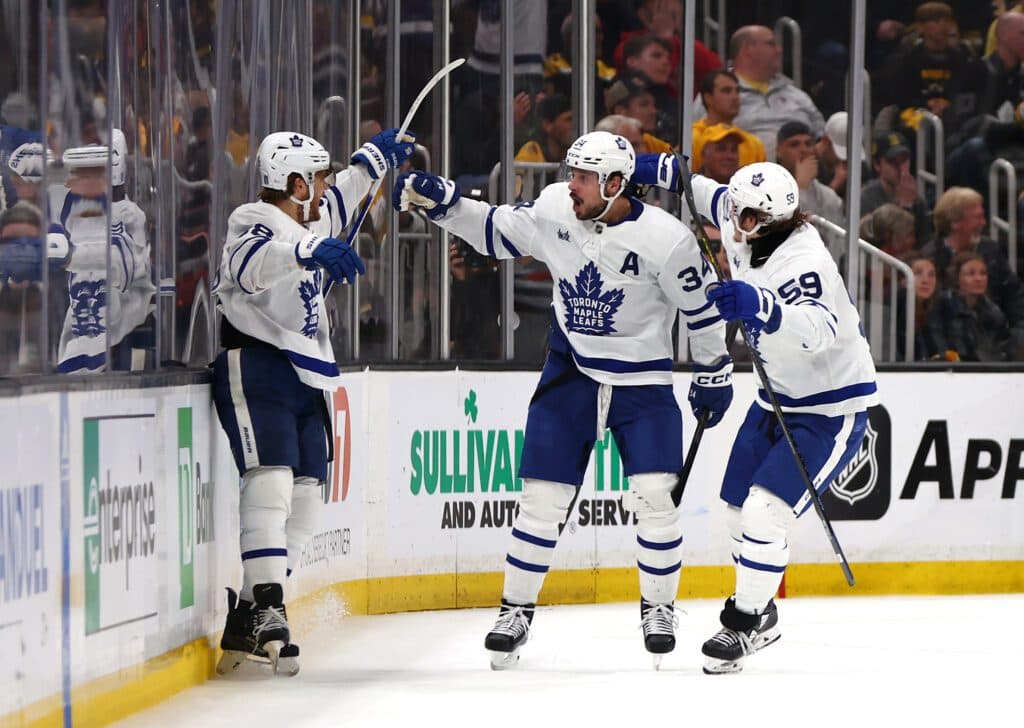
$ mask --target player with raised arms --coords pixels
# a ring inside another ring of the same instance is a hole
[[[338,282],[353,282],[366,270],[356,251],[338,237],[372,182],[403,163],[413,152],[412,136],[399,135],[392,129],[377,134],[355,152],[348,168],[333,175],[328,151],[315,139],[293,132],[274,132],[263,139],[257,152],[260,186],[259,201],[243,204],[231,214],[220,269],[213,289],[222,312],[221,343],[224,348],[214,362],[214,400],[242,479],[239,503],[243,581],[239,595],[228,588],[229,611],[221,643],[224,653],[217,672],[233,671],[246,657],[272,661],[277,672],[296,674],[299,650],[292,642],[284,603],[283,585],[315,530],[321,501],[321,484],[328,476],[329,411],[324,395],[340,386],[324,304],[325,275]]]
[[[422,171],[401,175],[394,186],[393,203],[397,209],[420,208],[438,225],[469,242],[479,253],[502,259],[532,256],[548,265],[554,280],[549,353],[529,407],[519,474],[524,484],[506,558],[503,594],[498,620],[484,641],[495,670],[514,665],[529,633],[537,600],[559,537],[559,524],[565,521],[580,487],[594,442],[611,429],[630,482],[625,504],[636,515],[642,627],[646,649],[658,658],[674,648],[674,603],[681,571],[682,534],[677,509],[670,496],[682,465],[682,417],[672,389],[673,347],[671,331],[679,310],[683,310],[695,367],[689,398],[695,413],[709,412],[709,426],[721,420],[732,398],[731,365],[724,343],[724,322],[705,296],[705,286],[718,279],[701,256],[693,235],[679,220],[627,193],[627,184],[635,166],[635,152],[626,138],[606,132],[591,132],[574,141],[565,157],[569,181],[548,185],[533,203],[495,206],[461,197],[457,183]]]

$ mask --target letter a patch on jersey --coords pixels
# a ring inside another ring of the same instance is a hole
[[[559,286],[566,312],[566,327],[569,331],[592,335],[605,335],[616,332],[614,325],[614,316],[621,305],[624,298],[623,289],[613,289],[602,291],[603,283],[596,265],[590,262],[576,276],[575,285],[564,279],[559,279]]]

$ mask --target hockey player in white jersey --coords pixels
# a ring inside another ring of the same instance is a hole
[[[788,171],[775,163],[757,163],[738,169],[726,187],[700,175],[691,178],[697,213],[719,227],[734,278],[707,293],[727,321],[742,321],[748,328],[808,474],[818,491],[822,493],[858,450],[865,433],[869,407],[878,403],[875,368],[857,311],[827,247],[799,209],[799,186]],[[773,600],[789,560],[787,537],[797,518],[811,507],[811,499],[764,390],[759,390],[733,445],[722,486],[736,570],[736,587],[721,613],[722,629],[703,645],[707,674],[741,671],[745,657],[780,638],[777,609]],[[664,155],[643,155],[633,181],[677,190],[680,173],[675,158]]]
[[[338,237],[375,180],[400,165],[413,153],[412,134],[398,139],[394,128],[377,134],[355,152],[348,167],[331,179],[330,155],[317,140],[294,132],[275,132],[264,138],[257,151],[261,200],[241,205],[232,213],[214,292],[223,315],[220,353],[214,363],[214,402],[243,480],[239,499],[243,580],[239,594],[228,588],[229,612],[221,644],[224,653],[217,672],[229,672],[247,658],[270,660],[278,673],[295,674],[298,670],[298,647],[292,643],[284,602],[284,584],[316,528],[321,501],[321,483],[328,475],[329,414],[324,394],[340,386],[340,374],[333,354],[323,295],[327,280],[353,283],[366,269],[356,252]]]
[[[642,626],[646,649],[657,657],[674,649],[674,602],[680,577],[682,536],[678,513],[670,495],[682,465],[682,420],[672,389],[673,349],[671,331],[678,309],[686,313],[688,338],[696,365],[689,396],[694,413],[710,411],[709,427],[721,420],[732,398],[731,361],[725,350],[723,322],[703,292],[717,278],[700,254],[694,236],[677,218],[624,192],[635,163],[634,149],[624,137],[595,131],[578,138],[567,151],[568,182],[548,185],[533,203],[494,206],[461,197],[456,183],[420,171],[400,176],[393,191],[395,208],[422,207],[431,220],[467,241],[482,254],[504,259],[530,255],[548,264],[554,281],[549,353],[529,408],[519,475],[524,483],[506,561],[504,589],[498,620],[484,642],[496,670],[513,665],[528,635],[537,598],[553,556],[560,529],[583,477],[595,439],[612,430],[629,480],[629,509],[636,514]]]
[[[152,354],[154,343],[151,313],[154,309],[155,286],[152,279],[151,250],[146,235],[146,215],[126,194],[127,148],[122,130],[114,128],[111,146],[93,145],[66,149],[61,160],[68,173],[65,185],[51,187],[48,192],[52,222],[47,239],[47,257],[67,269],[70,302],[59,342],[57,371],[63,373],[89,373],[112,369],[142,370]],[[107,265],[108,234],[110,250],[109,279]],[[108,336],[112,362],[107,362]],[[110,184],[108,189],[108,160],[110,169]]]

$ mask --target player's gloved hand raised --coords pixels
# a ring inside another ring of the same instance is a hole
[[[678,191],[679,167],[674,155],[665,153],[657,154],[638,154],[635,169],[629,181],[641,185],[654,185],[669,190]]]
[[[753,331],[762,331],[767,334],[771,334],[779,328],[782,312],[774,293],[767,289],[753,286],[742,281],[730,280],[709,287],[707,297],[717,308],[722,318],[730,322],[740,319]]]
[[[430,219],[435,220],[442,218],[461,196],[459,185],[448,179],[420,171],[400,175],[395,184],[392,195],[392,203],[395,210],[406,211],[412,206],[423,208]]]
[[[397,136],[399,130],[394,128],[385,130],[373,136],[354,153],[351,158],[351,163],[361,163],[368,169],[371,177],[375,180],[385,175],[389,168],[397,170],[414,152],[415,133],[408,131],[400,137]]]
[[[358,274],[366,274],[365,265],[354,249],[345,242],[335,238],[325,238],[311,234],[304,237],[295,247],[296,260],[307,269],[312,269],[318,266],[324,269],[337,282],[345,281],[354,285]]]
[[[706,428],[713,427],[719,423],[728,409],[733,398],[732,377],[733,363],[731,357],[726,356],[709,365],[695,364],[688,397],[694,416],[699,420],[704,412],[708,413]]]

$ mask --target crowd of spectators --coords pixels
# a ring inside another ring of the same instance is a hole
[[[730,7],[728,45],[717,54],[697,39],[692,58],[682,59],[682,0],[604,0],[594,5],[594,128],[622,134],[641,152],[683,151],[694,169],[723,183],[747,163],[777,160],[797,178],[803,210],[844,227],[849,196],[859,194],[862,238],[913,266],[917,301],[915,358],[1024,360],[1024,292],[1006,240],[985,237],[993,202],[988,197],[988,171],[994,159],[1004,158],[1024,173],[1024,7],[1015,3],[917,2],[870,3],[866,20],[871,96],[867,154],[848,148],[844,88],[849,31],[827,5],[784,1]],[[505,202],[497,187],[502,121],[511,115],[515,161],[533,163],[530,173],[515,175],[514,201],[526,201],[552,180],[577,130],[572,98],[574,18],[570,0],[535,0],[513,3],[512,98],[503,98],[500,80],[501,4],[493,0],[454,2],[450,54],[470,59],[452,78],[450,170],[467,196]],[[178,330],[185,331],[198,284],[207,283],[215,170],[226,168],[228,206],[240,204],[249,192],[256,119],[266,117],[257,86],[245,87],[244,56],[233,57],[222,97],[231,109],[215,149],[211,90],[196,80],[213,73],[212,3],[189,3],[194,48],[172,82],[173,118],[162,132],[180,186],[173,220]],[[106,4],[92,0],[71,0],[68,13],[75,16],[74,117],[49,119],[43,132],[29,96],[14,88],[0,104],[4,149],[0,151],[0,211],[34,199],[42,210],[41,169],[71,143],[104,143],[108,128],[101,21]],[[390,310],[390,211],[373,199],[361,239],[371,272],[361,284],[360,313],[363,355],[387,356],[388,326],[401,326],[400,356],[430,357],[440,308],[424,291],[441,256],[420,251],[409,236],[400,245],[400,310]],[[454,240],[451,249],[451,356],[490,359],[500,356],[500,280],[498,267]],[[314,3],[314,121],[340,163],[347,155],[333,122],[348,122],[342,97],[351,64],[344,33],[335,31],[322,3]],[[361,19],[360,138],[387,124],[387,2],[370,0]],[[516,359],[538,364],[543,354],[551,280],[543,266],[528,260],[515,264]],[[405,109],[433,67],[432,3],[402,3],[400,106]],[[941,195],[919,185],[915,143],[929,114],[942,121],[946,177]],[[803,88],[784,69],[784,50],[772,27],[775,9],[791,13],[804,28]],[[144,93],[120,112],[131,157],[151,157],[156,138]],[[437,139],[430,97],[415,123],[421,146],[415,164],[429,169]],[[837,263],[843,264],[847,245],[843,236],[823,227],[823,237]],[[681,150],[683,104],[692,100],[692,147]],[[848,189],[850,162],[861,163],[861,189]],[[398,231],[415,235],[424,227],[413,217],[404,217]],[[693,64],[693,88],[682,89],[682,63]],[[174,28],[184,27],[183,10],[174,11]],[[1003,332],[986,340],[979,327]]]

